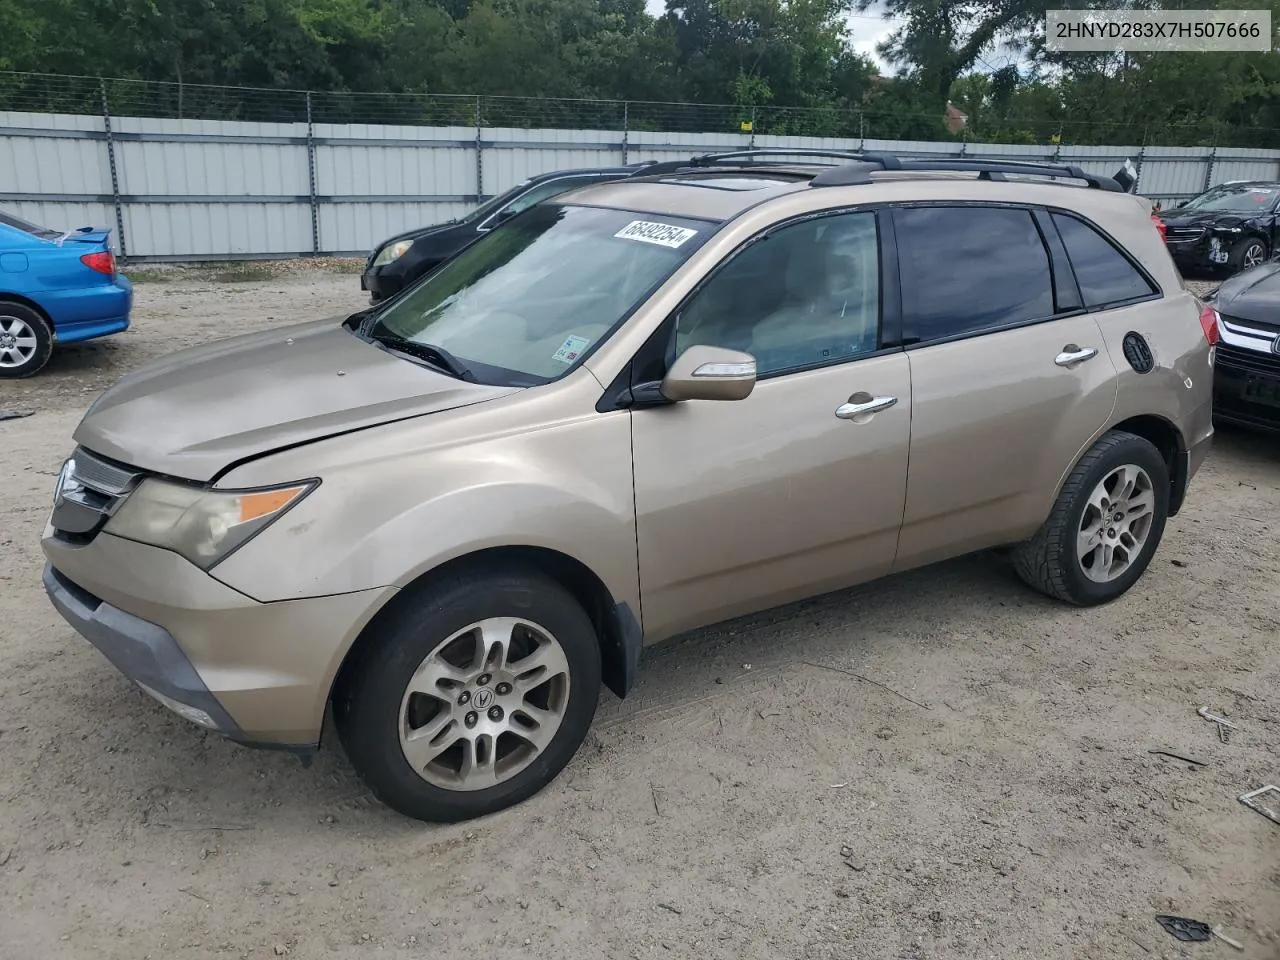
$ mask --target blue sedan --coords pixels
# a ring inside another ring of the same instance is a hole
[[[0,380],[31,376],[47,364],[55,344],[79,342],[120,332],[128,329],[133,285],[119,273],[109,240],[110,231],[86,227],[67,232],[46,229],[0,211]]]

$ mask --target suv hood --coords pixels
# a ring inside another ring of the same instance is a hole
[[[1160,217],[1168,226],[1190,226],[1228,228],[1245,225],[1255,218],[1251,215],[1226,211],[1203,211],[1176,208],[1158,213]]]
[[[1250,321],[1272,328],[1280,327],[1280,263],[1265,263],[1236,275],[1224,282],[1215,292],[1211,301],[1214,307],[1226,317],[1244,321]]]
[[[518,387],[488,386],[461,381],[394,355],[358,338],[336,318],[237,337],[177,352],[120,380],[92,404],[74,433],[75,442],[96,453],[139,468],[194,481],[208,482],[233,464],[283,448],[387,422],[456,408],[517,392]]]

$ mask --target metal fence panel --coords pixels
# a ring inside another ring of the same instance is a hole
[[[341,123],[354,110],[351,98],[284,90],[257,112],[236,107],[253,119],[215,120],[173,116],[0,112],[0,205],[22,217],[65,229],[90,223],[120,229],[117,245],[132,259],[211,259],[363,252],[393,233],[463,215],[479,201],[538,173],[561,169],[685,157],[704,152],[758,148],[886,151],[906,155],[1073,162],[1092,173],[1112,174],[1128,157],[1140,168],[1139,192],[1168,205],[1226,180],[1280,177],[1280,151],[1218,147],[1102,146],[912,141],[781,135],[723,128],[739,126],[738,108],[580,101],[548,102],[503,98],[409,96],[377,101],[390,123]],[[568,129],[562,122],[569,113],[599,126]],[[680,126],[659,127],[673,106],[680,106]],[[116,85],[111,95],[126,108],[134,104]],[[91,104],[95,82],[76,101]],[[722,132],[695,132],[701,122]],[[286,112],[288,122],[265,119]]]

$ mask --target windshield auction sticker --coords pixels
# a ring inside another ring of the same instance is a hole
[[[566,364],[573,363],[581,354],[584,348],[590,344],[590,339],[575,335],[570,335],[552,356],[553,360]]]
[[[670,248],[678,248],[697,234],[696,230],[663,223],[637,220],[631,222],[615,234],[614,237],[655,244]]]

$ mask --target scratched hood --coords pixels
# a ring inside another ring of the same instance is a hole
[[[228,339],[177,352],[120,380],[94,401],[74,433],[75,441],[89,450],[133,466],[194,481],[209,481],[229,465],[282,448],[388,422],[448,410],[510,394],[517,389],[464,382],[394,355],[358,338],[336,318]]]

